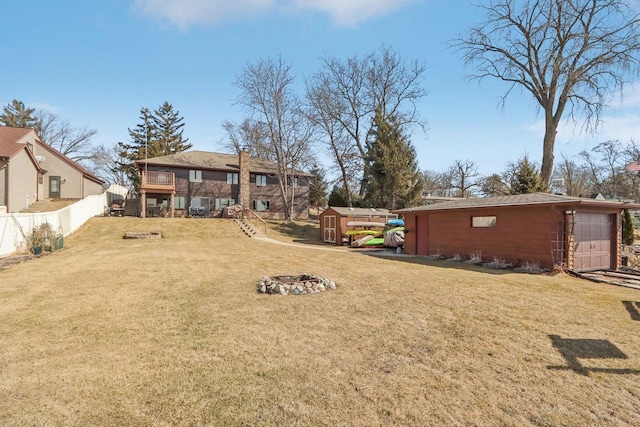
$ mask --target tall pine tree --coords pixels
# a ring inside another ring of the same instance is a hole
[[[183,136],[184,118],[179,116],[179,111],[174,111],[172,105],[168,102],[164,102],[159,108],[155,110],[152,119],[156,133],[155,135],[158,141],[158,145],[164,153],[163,155],[172,154],[189,150],[193,146]]]
[[[139,191],[141,180],[135,161],[172,154],[188,150],[192,145],[187,143],[188,139],[183,138],[182,131],[184,117],[179,117],[179,112],[174,112],[171,104],[166,102],[153,112],[145,107],[140,109],[140,123],[133,129],[129,128],[130,143],[118,142],[118,153],[122,161],[118,163],[119,170],[126,174],[135,191]]]
[[[328,183],[326,182],[324,170],[315,163],[310,172],[313,176],[310,183],[309,190],[309,205],[318,209],[318,210],[326,205],[327,199]]]
[[[418,168],[415,149],[403,133],[395,116],[385,117],[379,109],[375,114],[372,131],[372,139],[368,146],[367,161],[368,165],[365,169],[365,176],[366,180],[364,202],[365,206],[395,209],[413,206],[419,202],[422,189],[422,183],[421,174]]]
[[[36,112],[35,108],[27,108],[23,102],[15,99],[10,103],[3,107],[3,113],[0,117],[0,122],[5,126],[23,128],[37,128],[38,122],[35,112]]]

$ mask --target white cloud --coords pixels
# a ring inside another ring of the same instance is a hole
[[[415,0],[233,0],[134,0],[133,7],[135,11],[144,15],[166,20],[183,30],[193,26],[219,24],[233,20],[240,20],[246,17],[253,17],[275,12],[287,13],[296,12],[319,12],[328,15],[334,24],[338,26],[354,26],[367,20],[387,14]]]

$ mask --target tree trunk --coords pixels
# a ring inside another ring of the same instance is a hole
[[[543,152],[541,168],[541,172],[540,172],[542,183],[546,189],[549,187],[551,176],[553,171],[554,155],[554,148],[557,131],[557,124],[552,120],[547,119],[546,129],[543,141]]]

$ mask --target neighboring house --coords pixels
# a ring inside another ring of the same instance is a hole
[[[250,157],[247,152],[242,152],[238,155],[200,151],[188,151],[170,155],[141,160],[136,162],[142,176],[141,190],[142,216],[157,216],[164,210],[171,216],[219,216],[225,207],[239,204],[258,213],[262,218],[279,219],[285,218],[276,164],[266,161]],[[298,171],[292,184],[295,188],[294,209],[294,219],[308,219],[309,193],[309,181],[312,175]]]
[[[385,209],[377,208],[361,208],[339,207],[329,207],[319,214],[320,230],[320,237],[323,242],[341,245],[349,240],[345,233],[349,229],[347,224],[352,221],[358,221],[377,222],[384,226],[390,219],[395,219],[399,216]]]
[[[7,212],[18,212],[29,207],[35,201],[50,198],[82,199],[87,196],[102,193],[103,181],[52,147],[40,141],[33,129],[5,127],[0,127],[0,206],[6,207]]]
[[[405,219],[405,240],[404,251],[409,254],[425,256],[439,254],[448,257],[458,254],[467,257],[471,254],[480,253],[482,258],[489,261],[499,258],[515,265],[531,262],[545,268],[563,266],[575,270],[602,269],[617,269],[621,264],[622,233],[621,218],[623,209],[639,209],[640,205],[627,203],[597,200],[540,193],[487,198],[474,198],[438,203],[421,207],[397,210]]]

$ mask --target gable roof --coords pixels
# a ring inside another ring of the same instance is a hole
[[[533,193],[531,194],[526,194],[503,196],[484,198],[471,198],[441,202],[419,207],[401,209],[393,212],[401,213],[408,212],[436,211],[479,208],[488,208],[535,205],[579,205],[599,207],[640,209],[640,204],[627,203],[616,201],[606,201],[544,193]]]
[[[156,157],[147,159],[146,164],[154,166],[161,166],[183,168],[237,172],[240,170],[239,165],[239,154],[220,153],[194,150],[177,153],[169,155]],[[251,157],[249,163],[250,172],[255,173],[259,173],[272,174],[277,173],[277,165],[273,162]],[[140,168],[144,167],[145,160],[139,160],[135,162]],[[306,176],[312,176],[312,175],[297,171],[296,174]]]
[[[30,133],[34,132],[33,129],[8,127],[4,126],[0,126],[0,157],[10,158],[26,146],[25,144],[18,142]]]
[[[8,127],[4,126],[0,126],[0,158],[10,159],[21,151],[24,150],[33,164],[36,170],[41,173],[45,173],[47,171],[42,168],[31,150],[27,147],[26,143],[18,142],[28,135],[33,132],[34,136],[37,140],[34,129]]]
[[[99,178],[91,172],[79,164],[68,157],[52,146],[39,141],[38,147],[46,150],[79,172],[83,175],[83,177],[101,185],[105,182]]]

